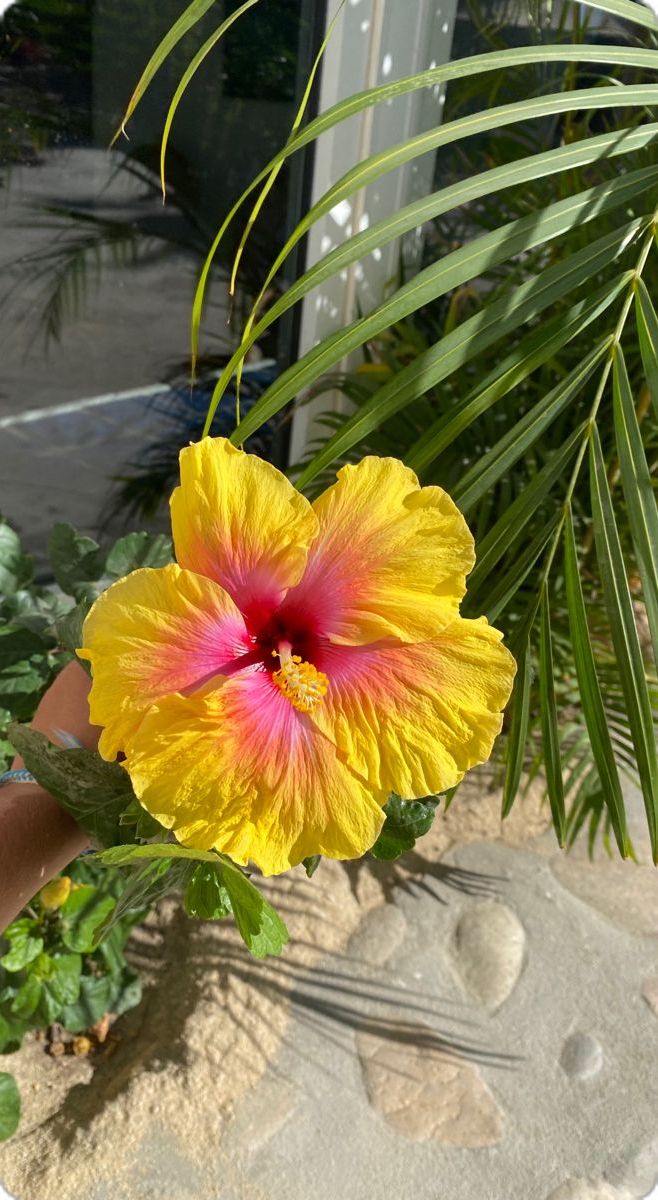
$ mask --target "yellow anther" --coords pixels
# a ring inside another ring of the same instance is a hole
[[[311,664],[302,660],[300,656],[280,654],[281,665],[279,670],[273,673],[272,678],[281,691],[299,711],[309,712],[319,704],[327,692],[329,684],[327,676],[318,670]]]

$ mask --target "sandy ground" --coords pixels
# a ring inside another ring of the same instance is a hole
[[[134,1155],[154,1121],[163,1123],[199,1169],[218,1151],[223,1128],[243,1096],[253,1090],[284,1041],[293,1009],[313,1025],[329,1012],[340,1023],[348,968],[341,956],[353,932],[371,908],[390,902],[440,867],[440,858],[453,847],[486,838],[519,846],[547,829],[547,813],[535,795],[528,798],[501,828],[499,792],[484,794],[475,779],[431,832],[399,865],[369,861],[345,865],[325,861],[312,881],[300,870],[264,886],[290,927],[291,943],[281,959],[258,963],[250,959],[230,926],[191,923],[176,905],[167,901],[133,939],[132,956],[150,981],[141,1005],[116,1023],[120,1038],[109,1055],[86,1061],[49,1059],[37,1042],[30,1042],[9,1064],[19,1080],[25,1108],[21,1132],[0,1151],[0,1178],[19,1200],[79,1200],[101,1181],[114,1194],[111,1181],[121,1164]],[[336,968],[316,976],[314,966],[328,954]],[[186,1196],[190,1182],[188,1161],[185,1182],[172,1187],[171,1196]],[[276,1121],[276,1104],[265,1121]]]

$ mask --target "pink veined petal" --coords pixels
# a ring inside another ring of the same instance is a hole
[[[313,508],[319,522],[319,532],[310,549],[307,566],[301,582],[286,595],[281,614],[292,622],[299,616],[312,619],[315,632],[343,644],[365,644],[388,638],[411,643],[429,640],[456,618],[466,587],[465,579],[474,562],[473,540],[464,519],[450,497],[440,487],[420,487],[415,474],[396,459],[371,457],[340,469],[337,482],[315,501]]]
[[[78,654],[92,664],[93,683],[90,695],[91,723],[104,727],[99,748],[104,758],[114,758],[152,703],[170,693],[203,686],[209,678],[235,670],[235,662],[250,652],[251,646],[243,616],[225,591],[212,581],[174,565],[158,569],[139,569],[111,586],[94,604],[84,624],[83,645]]]
[[[329,687],[325,699],[313,712],[313,720],[342,751],[349,765],[369,780],[371,785],[410,799],[442,793],[458,783],[468,769],[489,759],[495,739],[501,728],[503,711],[509,699],[516,668],[513,657],[502,644],[502,635],[484,620],[457,619],[430,642],[412,645],[326,646],[317,664],[328,675]]]
[[[185,844],[199,848],[215,847],[240,863],[255,862],[265,874],[279,874],[315,853],[337,858],[352,858],[363,854],[376,840],[383,821],[382,805],[387,797],[377,793],[347,767],[333,745],[304,714],[293,707],[263,668],[255,668],[226,679],[220,687],[187,697],[169,696],[150,709],[127,747],[127,767],[140,802]]]
[[[309,546],[317,530],[317,520],[309,503],[275,467],[254,455],[243,453],[224,438],[205,438],[200,442],[186,447],[180,454],[181,483],[171,497],[172,526],[177,560],[180,565],[217,581],[229,594],[244,614],[252,627],[263,623],[278,605],[289,587],[294,586],[302,576]]]

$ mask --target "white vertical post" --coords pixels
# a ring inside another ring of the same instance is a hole
[[[457,0],[349,0],[324,57],[320,105],[322,111],[351,94],[449,61]],[[365,111],[322,136],[317,145],[312,195],[314,203],[350,168],[365,158],[440,123],[444,98],[441,89],[427,89]],[[300,355],[333,331],[354,319],[358,309],[368,311],[381,301],[387,283],[397,272],[400,248],[397,243],[374,251],[368,258],[315,290],[304,302],[301,325]],[[308,237],[307,265],[315,263],[350,236],[394,212],[415,197],[431,191],[434,167],[433,153],[387,175],[350,200],[342,202],[314,226]],[[293,417],[290,462],[298,461],[317,432],[314,426],[315,417],[331,408],[339,412],[344,398],[326,395],[298,408]],[[331,1],[328,20],[334,12]]]

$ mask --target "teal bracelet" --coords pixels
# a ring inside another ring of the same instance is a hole
[[[15,769],[7,771],[0,775],[0,788],[8,785],[12,783],[35,783],[36,780],[32,773],[25,769]]]

